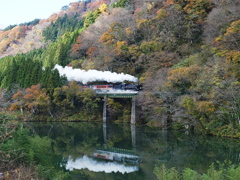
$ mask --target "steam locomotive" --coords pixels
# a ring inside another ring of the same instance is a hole
[[[97,91],[108,90],[126,90],[139,91],[143,89],[142,86],[143,85],[137,84],[137,85],[132,83],[130,84],[122,83],[124,84],[112,84],[90,85],[83,85],[82,88],[90,88]]]

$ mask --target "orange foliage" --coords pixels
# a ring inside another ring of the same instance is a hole
[[[13,95],[12,99],[14,100],[18,99],[23,98],[24,94],[24,92],[20,90],[15,94]]]
[[[4,53],[9,47],[14,47],[14,45],[21,43],[24,39],[26,37],[27,33],[28,32],[32,30],[32,26],[16,26],[10,30],[3,32],[0,33],[0,53]]]
[[[10,111],[13,111],[18,109],[18,107],[19,109],[18,102],[14,103],[10,106]]]
[[[90,47],[87,51],[86,53],[90,58],[94,56],[95,53],[97,48],[95,47]]]
[[[81,44],[80,46],[81,42],[81,36],[78,36],[78,37],[75,44],[74,43],[71,49],[71,55],[74,56],[79,56],[79,51]]]
[[[59,15],[55,13],[51,15],[48,19],[48,21],[56,21],[59,16],[57,16]]]
[[[166,0],[166,2],[164,2],[168,5],[173,4],[175,3],[171,0]]]
[[[76,2],[74,2],[70,4],[70,10],[76,10],[80,7],[80,3]]]
[[[1,41],[0,44],[0,53],[3,53],[7,48],[10,44],[12,42],[8,39],[5,39]]]
[[[20,90],[19,89],[17,93],[13,95],[12,100],[16,101],[11,105],[10,110],[12,111],[20,108],[22,109],[25,105],[25,101],[23,97],[24,97],[25,93],[24,91]]]
[[[96,1],[92,1],[91,3],[88,3],[86,7],[89,9],[94,10],[100,7],[101,4],[107,4],[107,1],[105,0],[100,0]]]

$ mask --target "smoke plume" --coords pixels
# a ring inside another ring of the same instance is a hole
[[[113,83],[122,82],[126,81],[137,82],[138,80],[137,78],[131,75],[122,73],[118,73],[107,71],[89,70],[87,71],[79,69],[74,69],[71,67],[63,67],[59,65],[55,65],[54,69],[58,69],[59,72],[61,76],[65,75],[66,76],[68,81],[70,81],[74,80],[82,83],[85,84],[89,82],[100,81],[112,82]]]

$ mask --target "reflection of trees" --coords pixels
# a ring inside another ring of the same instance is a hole
[[[203,136],[192,134],[187,135],[182,132],[173,132],[169,131],[167,134],[167,140],[163,135],[161,131],[157,131],[151,130],[151,132],[146,132],[146,128],[145,131],[139,135],[141,140],[138,145],[141,149],[138,149],[139,152],[144,152],[144,155],[140,155],[146,158],[148,157],[152,158],[152,161],[148,160],[146,161],[155,162],[152,164],[157,164],[166,163],[170,167],[175,167],[181,169],[188,167],[197,170],[201,172],[206,170],[212,163],[216,163],[216,160],[223,163],[225,160],[229,160],[235,163],[239,163],[240,161],[238,156],[240,148],[239,144],[240,142],[236,140],[213,137]],[[155,152],[153,156],[151,152]]]
[[[202,136],[195,134],[176,131],[169,131],[159,130],[158,128],[142,127],[136,126],[136,146],[132,147],[131,134],[131,126],[128,124],[125,125],[121,124],[106,124],[107,137],[107,141],[104,147],[113,147],[132,150],[143,160],[140,164],[140,170],[141,171],[123,175],[119,173],[108,174],[91,172],[87,170],[74,170],[72,174],[81,174],[81,177],[85,177],[88,179],[114,179],[118,178],[131,179],[142,179],[153,176],[153,169],[155,165],[165,163],[169,167],[175,167],[179,170],[188,167],[203,173],[211,164],[217,160],[220,162],[224,162],[224,160],[230,160],[234,163],[239,163],[240,142],[237,140],[220,138],[214,137]],[[53,141],[52,147],[55,154],[60,155],[66,158],[70,156],[74,159],[83,155],[83,154],[90,155],[96,150],[100,148],[104,145],[103,130],[102,124],[86,123],[34,123],[32,124],[27,124],[35,133],[44,136],[48,135]]]
[[[32,130],[37,134],[41,136],[48,136],[52,139],[54,143],[52,145],[53,149],[56,154],[61,154],[65,157],[69,156],[70,155],[73,157],[79,157],[79,154],[86,154],[88,155],[92,153],[94,149],[100,145],[98,140],[102,138],[101,131],[101,124],[97,125],[85,123],[56,123],[52,124],[48,123],[35,123],[31,124],[28,124],[28,126],[32,126]]]
[[[52,123],[54,124],[46,123],[34,123],[32,124],[28,123],[27,126],[29,126],[32,131],[41,136],[45,136],[47,135],[55,142],[51,145],[55,153],[56,154],[61,155],[66,158],[70,156],[74,159],[82,155],[82,154],[91,155],[100,145],[104,143],[103,139],[102,124],[78,123]],[[73,170],[73,177],[79,178],[96,179],[117,179],[115,178],[124,179],[141,179],[141,171],[128,174],[115,173],[111,174],[100,173],[92,172],[88,170],[84,169],[85,170]],[[131,148],[131,139],[130,126],[128,125],[122,127],[122,125],[109,125],[108,130],[108,143],[112,147],[118,146],[121,147],[120,144],[127,140],[127,141]]]
[[[112,124],[108,124],[107,138],[107,146],[110,147],[115,147],[129,149],[131,146],[131,138],[130,125],[128,124],[127,123],[124,127],[122,124],[116,125]]]

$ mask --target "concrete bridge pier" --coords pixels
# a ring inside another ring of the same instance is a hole
[[[133,97],[132,100],[131,114],[131,124],[134,124],[135,126],[136,122],[136,109],[135,111],[136,107],[135,97]]]
[[[104,144],[107,144],[107,124],[105,123],[103,123],[103,132]]]
[[[167,137],[168,135],[168,131],[166,129],[162,129],[162,139],[163,143],[167,143],[168,142],[168,138]]]
[[[103,105],[103,123],[106,123],[107,119],[107,98],[105,95],[103,101],[104,102]]]

